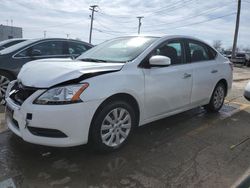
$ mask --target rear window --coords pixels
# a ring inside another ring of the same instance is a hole
[[[188,56],[187,58],[189,62],[198,62],[203,61],[214,60],[216,58],[217,54],[217,52],[212,48],[206,44],[202,42],[194,40],[188,40],[188,49],[189,53],[187,54]]]
[[[206,45],[206,46],[208,50],[209,60],[212,60],[216,58],[217,54],[217,52],[213,49],[210,47]]]
[[[244,58],[245,56],[245,54],[238,54],[235,56]]]

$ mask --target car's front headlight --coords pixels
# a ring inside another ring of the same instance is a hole
[[[37,98],[34,102],[34,104],[51,105],[65,104],[69,104],[74,103],[81,102],[83,101],[79,98],[82,93],[89,85],[88,83],[82,83],[84,84],[70,85],[59,87],[52,88],[46,91]]]

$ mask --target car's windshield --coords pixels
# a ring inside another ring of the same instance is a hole
[[[0,54],[7,54],[13,52],[34,42],[38,40],[33,39],[35,40],[27,40],[14,45],[0,51]]]
[[[106,62],[125,62],[130,61],[134,59],[140,54],[150,45],[156,40],[157,40],[157,37],[120,37],[122,38],[118,38],[111,40],[107,41],[89,50],[77,58],[79,60],[85,61]]]

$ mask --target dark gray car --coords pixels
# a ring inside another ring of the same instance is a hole
[[[26,40],[28,39],[17,38],[15,39],[8,39],[0,42],[0,50],[2,50],[11,46],[17,44]]]
[[[10,81],[16,79],[17,75],[24,64],[30,61],[34,60],[50,58],[75,58],[92,47],[92,45],[88,43],[76,40],[55,38],[47,38],[45,39],[30,39],[12,46],[0,51],[0,102],[3,103],[4,101],[5,92]]]

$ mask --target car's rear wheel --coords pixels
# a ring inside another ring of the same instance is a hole
[[[218,112],[220,110],[224,103],[224,101],[226,94],[226,89],[225,85],[221,82],[219,82],[216,86],[211,97],[209,104],[205,106],[205,109],[210,112]]]
[[[3,104],[1,105],[5,104],[5,95],[8,85],[10,82],[11,81],[14,79],[13,76],[7,73],[0,71],[0,104]]]
[[[130,104],[126,102],[122,101],[114,101],[104,106],[98,113],[93,121],[90,132],[91,140],[94,145],[94,148],[100,151],[112,151],[117,149],[121,147],[126,143],[132,132],[134,126],[136,122],[136,119],[134,111]]]

